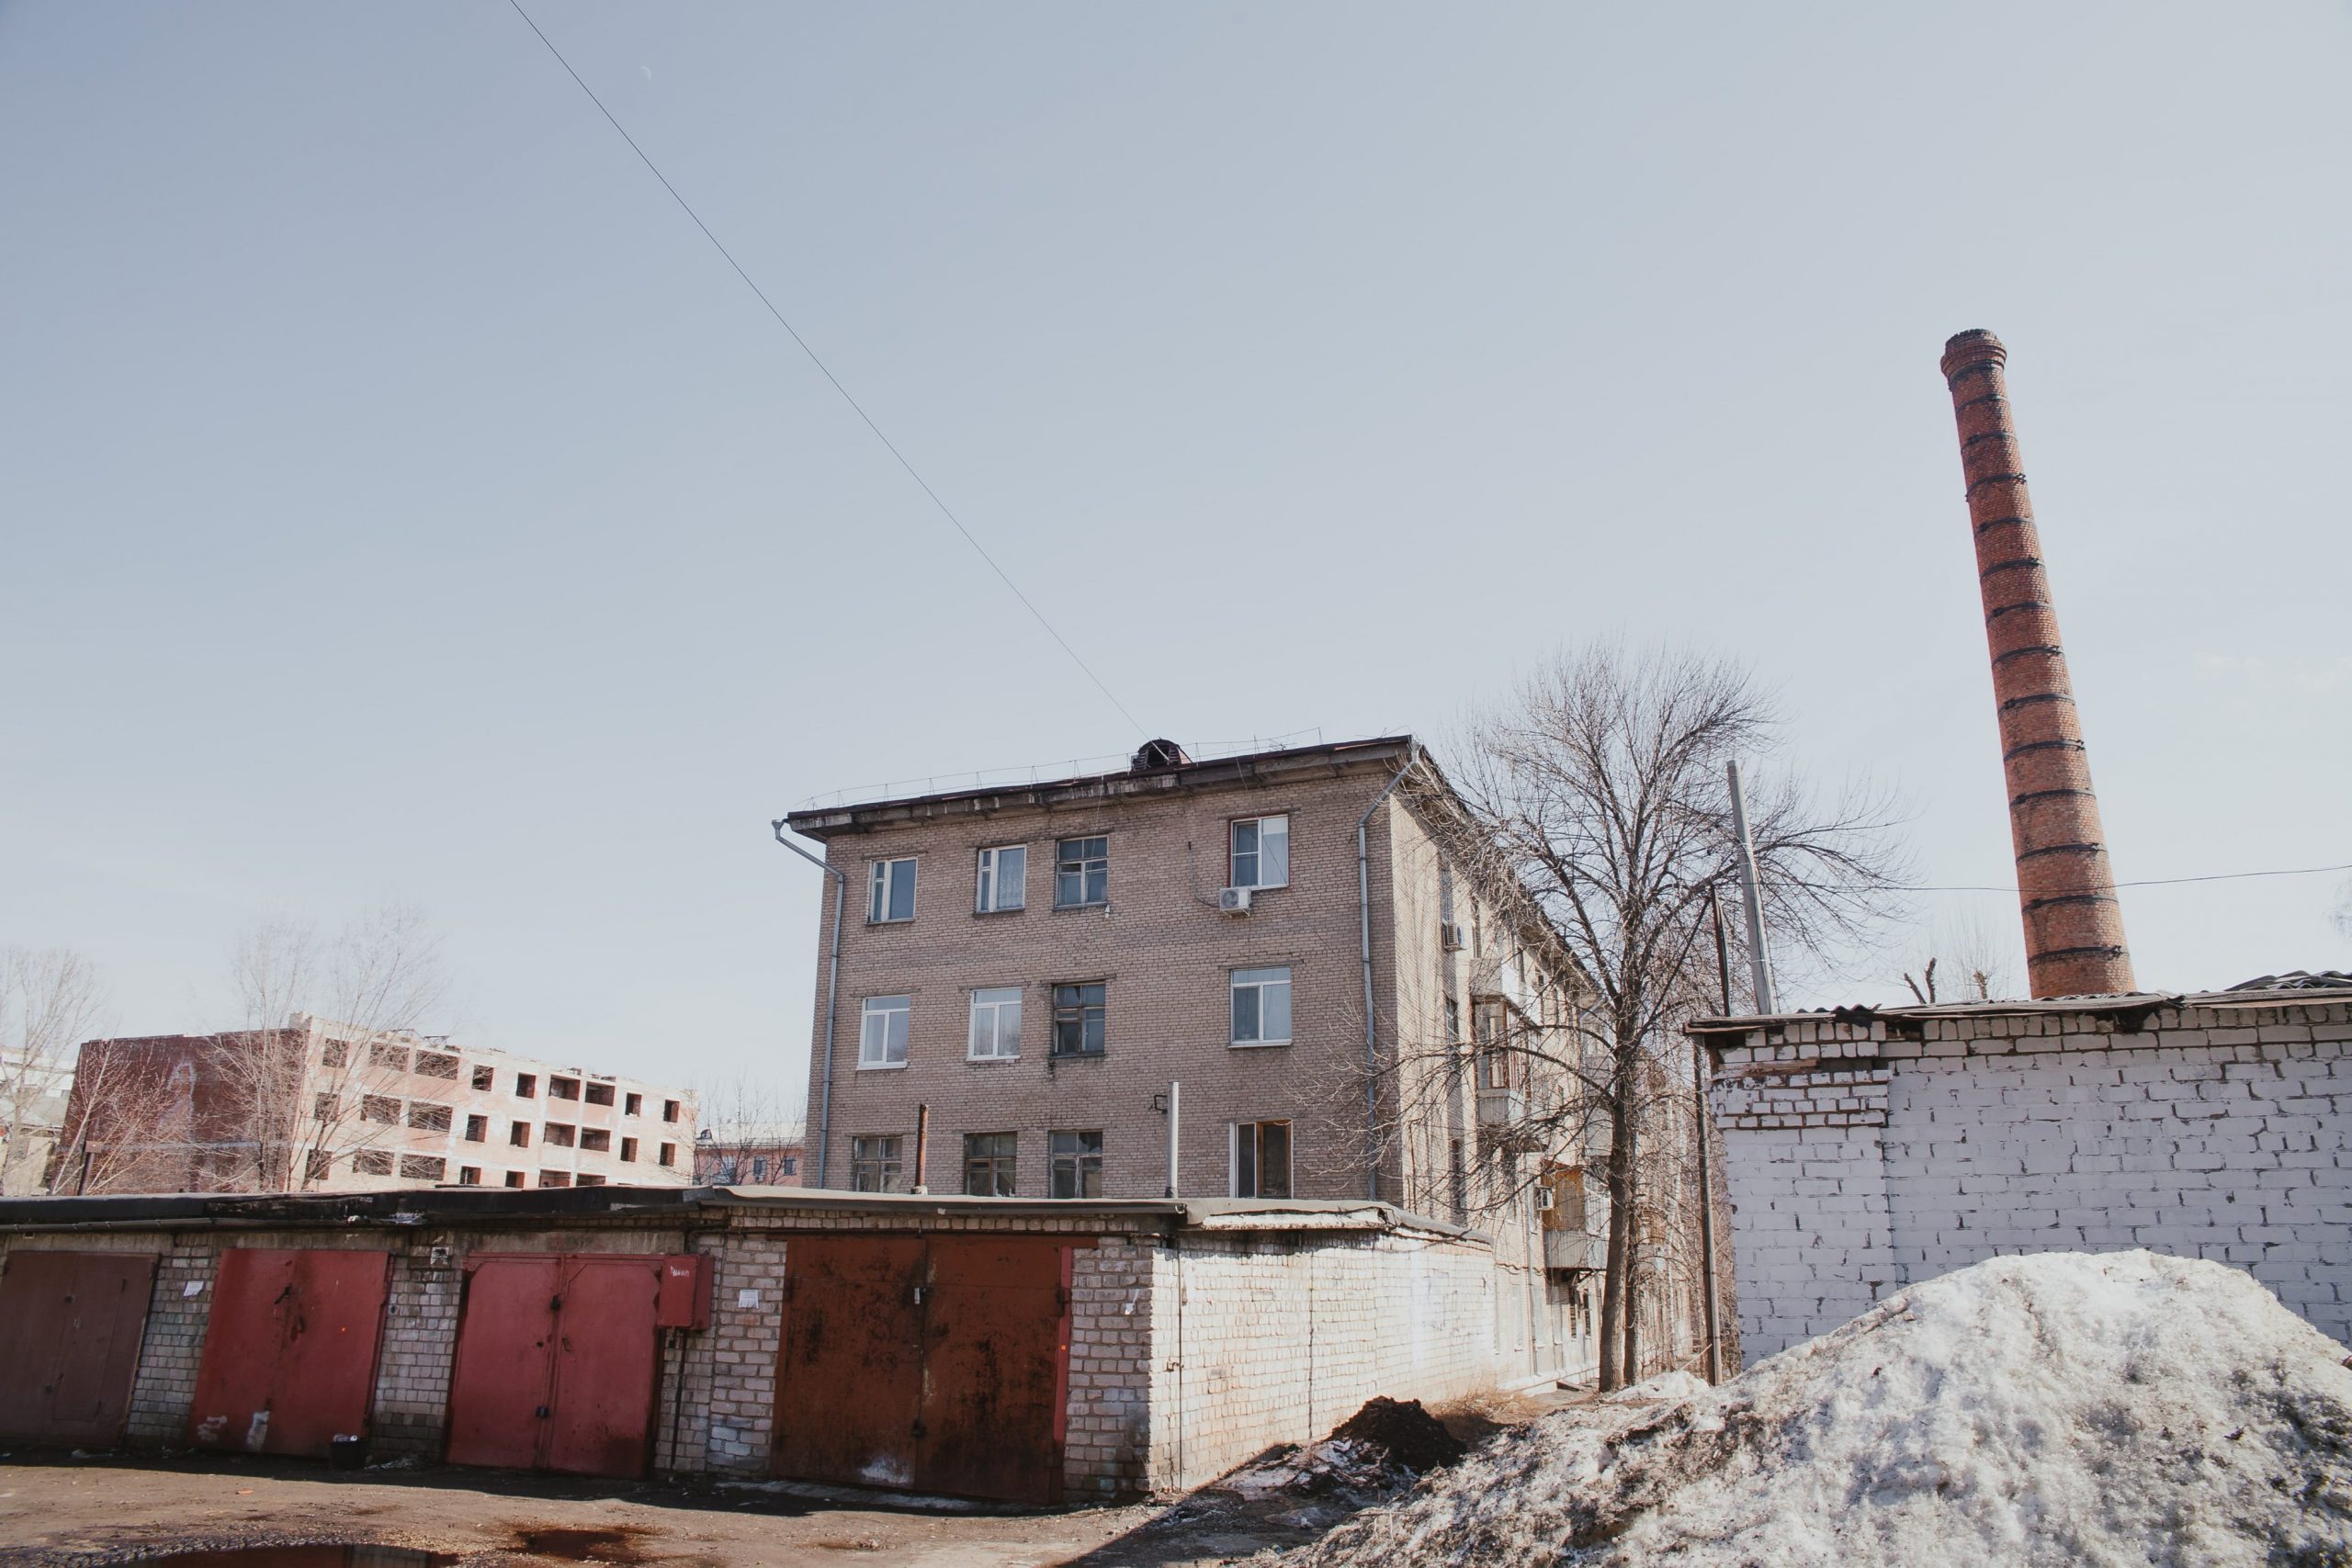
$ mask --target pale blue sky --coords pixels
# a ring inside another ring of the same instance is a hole
[[[1826,777],[1865,768],[1912,795],[1918,864],[1938,884],[2010,880],[1991,702],[1940,343],[1962,327],[2001,333],[2119,873],[2131,879],[2352,861],[2352,645],[2346,637],[2344,433],[2352,412],[2352,18],[2342,5],[1894,7],[538,5],[538,21],[842,377],[1150,730],[1197,744],[1287,733],[1434,732],[1554,644],[1602,629],[1705,641],[1748,656],[1783,693],[1796,760]],[[937,517],[504,5],[47,4],[0,6],[0,941],[80,945],[106,965],[125,1031],[217,1022],[223,950],[252,918],[413,900],[448,932],[463,1036],[662,1077],[804,1071],[819,878],[769,841],[767,820],[812,793],[917,775],[1125,750],[1137,739]],[[2143,984],[2185,988],[2352,960],[2324,918],[2342,876],[2131,891],[2125,908]]]

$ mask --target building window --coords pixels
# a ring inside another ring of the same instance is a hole
[[[1286,814],[1234,821],[1230,828],[1229,885],[1237,887],[1272,888],[1288,886],[1288,819]]]
[[[321,1060],[323,1066],[334,1068],[340,1068],[345,1066],[348,1059],[348,1047],[345,1042],[331,1039],[322,1044]]]
[[[906,1063],[911,997],[902,995],[865,998],[863,1008],[858,1068],[864,1069],[902,1066]]]
[[[1267,1045],[1289,1043],[1292,1036],[1291,1015],[1292,971],[1287,966],[1233,970],[1230,976],[1232,1045]]]
[[[875,1135],[851,1138],[852,1190],[885,1192],[897,1190],[901,1170],[901,1138],[897,1135]]]
[[[914,919],[917,862],[912,858],[873,862],[868,918],[870,923],[904,922]]]
[[[751,1177],[753,1184],[763,1184],[767,1181],[769,1161],[766,1156],[754,1156],[752,1160]]]
[[[642,1111],[642,1093],[632,1092],[627,1094],[624,1100],[623,1111],[625,1115],[633,1116],[640,1115]]]
[[[542,1169],[539,1174],[538,1186],[543,1189],[567,1188],[571,1185],[571,1179],[569,1173],[557,1170]]]
[[[1055,902],[1057,908],[1101,905],[1107,902],[1107,837],[1061,840],[1057,846]]]
[[[619,1158],[625,1162],[637,1162],[639,1156],[639,1140],[634,1137],[624,1137],[621,1142]]]
[[[458,1074],[458,1059],[455,1055],[420,1051],[415,1057],[414,1069],[417,1075],[455,1081]]]
[[[664,1100],[662,1119],[664,1122],[675,1123],[681,1120],[681,1103],[674,1100]]]
[[[1233,1160],[1233,1196],[1243,1198],[1287,1199],[1291,1197],[1291,1122],[1284,1120],[1238,1123],[1234,1126]]]
[[[399,1173],[403,1179],[438,1182],[446,1179],[447,1162],[441,1157],[413,1155],[404,1155],[400,1159]]]
[[[315,1181],[327,1179],[332,1174],[332,1154],[324,1151],[312,1151],[307,1154],[305,1165],[307,1179]]]
[[[1510,1087],[1510,1058],[1506,1047],[1507,1031],[1503,1006],[1498,1003],[1476,1003],[1473,1009],[1473,1026],[1476,1045],[1477,1088],[1503,1090]]]
[[[576,1141],[576,1128],[571,1124],[550,1122],[544,1125],[542,1138],[543,1145],[556,1147],[573,1147]]]
[[[607,1184],[607,1179],[605,1176],[597,1174],[580,1174],[576,1179],[576,1185],[582,1188],[593,1187],[600,1187]]]
[[[487,1124],[486,1115],[469,1114],[467,1119],[464,1135],[466,1141],[481,1142],[486,1141]]]
[[[445,1133],[449,1131],[452,1124],[453,1110],[448,1104],[418,1101],[410,1103],[407,1115],[407,1125],[413,1130]]]
[[[554,1100],[579,1100],[581,1089],[581,1080],[577,1077],[557,1076],[548,1079],[548,1097]]]
[[[579,1146],[583,1150],[591,1152],[609,1152],[611,1145],[611,1134],[607,1130],[588,1128],[581,1131],[579,1136]]]
[[[390,1176],[393,1171],[393,1154],[388,1150],[364,1150],[355,1155],[351,1162],[354,1175]]]
[[[1059,1056],[1103,1054],[1106,1042],[1106,986],[1100,983],[1059,985],[1053,987],[1053,1032],[1051,1054]]]
[[[1051,1169],[1050,1196],[1056,1199],[1091,1199],[1102,1196],[1102,1132],[1098,1130],[1057,1132],[1049,1134]]]
[[[792,1177],[797,1174],[798,1164],[797,1156],[789,1154],[779,1156],[778,1165],[778,1173],[780,1177]]]
[[[514,1095],[521,1098],[534,1098],[537,1094],[537,1075],[518,1073],[515,1079]]]
[[[461,1186],[475,1187],[481,1185],[481,1172],[480,1168],[469,1166],[460,1166],[457,1183]]]
[[[340,1100],[337,1094],[322,1092],[314,1097],[313,1120],[324,1123],[331,1123],[338,1119],[340,1109]]]
[[[470,1082],[473,1090],[487,1091],[493,1089],[494,1080],[494,1069],[488,1066],[477,1066],[471,1070]]]
[[[517,1121],[510,1124],[510,1146],[529,1147],[531,1128],[528,1122]]]
[[[665,1168],[675,1167],[677,1145],[672,1143],[663,1143],[659,1145],[658,1156],[658,1164]]]
[[[410,1055],[407,1048],[379,1042],[371,1044],[369,1050],[370,1066],[385,1067],[392,1071],[408,1072]]]
[[[504,1186],[509,1189],[523,1189],[526,1185],[526,1176],[524,1172],[516,1171],[507,1171],[504,1176]]]
[[[401,1118],[401,1102],[397,1098],[376,1095],[363,1095],[362,1100],[361,1113],[363,1121],[388,1125],[397,1125]]]
[[[965,1138],[965,1191],[967,1196],[1015,1196],[1015,1164],[1017,1135],[1012,1132],[967,1134]]]
[[[587,1103],[609,1107],[615,1103],[615,1088],[611,1083],[592,1083],[586,1087],[585,1097]]]
[[[1002,912],[1023,909],[1025,900],[1025,847],[1018,845],[981,849],[978,852],[976,908],[978,913]]]
[[[972,994],[967,1055],[972,1060],[1011,1059],[1019,1056],[1023,994],[1020,987],[977,988]]]
[[[1450,996],[1443,1003],[1445,1043],[1450,1046],[1459,1042],[1461,1037],[1460,1010],[1458,1001]]]

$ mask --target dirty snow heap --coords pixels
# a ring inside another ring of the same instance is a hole
[[[2302,1322],[2247,1275],[2221,1264],[2139,1252],[2002,1257],[1905,1290],[1842,1328],[1770,1359],[1723,1388],[1692,1394],[1685,1385],[1555,1414],[1500,1439],[1392,1506],[1364,1514],[1286,1562],[1308,1568],[1453,1564],[1668,1565],[1682,1568],[1853,1568],[2312,1564],[2352,1562],[2352,1379],[2343,1347]]]

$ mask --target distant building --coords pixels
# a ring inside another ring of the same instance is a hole
[[[696,1185],[803,1186],[804,1141],[800,1128],[769,1128],[720,1123],[700,1129],[695,1147],[694,1177]]]
[[[300,1012],[282,1029],[90,1041],[82,1047],[51,1190],[59,1192],[221,1191],[345,1191],[446,1185],[537,1189],[605,1185],[684,1186],[692,1180],[696,1111],[694,1095],[680,1089],[402,1032],[372,1034]]]
[[[0,1047],[0,1196],[34,1195],[47,1190],[45,1183],[64,1122],[73,1077],[71,1069],[51,1065],[17,1050]]]

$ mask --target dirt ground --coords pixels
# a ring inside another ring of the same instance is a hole
[[[1214,1486],[1172,1502],[1049,1511],[995,1508],[816,1487],[608,1483],[440,1468],[338,1472],[311,1462],[207,1454],[173,1459],[16,1454],[0,1459],[0,1564],[9,1568],[82,1568],[175,1552],[299,1543],[368,1542],[445,1553],[471,1568],[581,1562],[685,1568],[853,1568],[861,1562],[924,1568],[1203,1568],[1315,1540],[1361,1506],[1346,1496],[1243,1495]],[[1442,1413],[1454,1435],[1471,1442],[1558,1402],[1506,1400]]]

